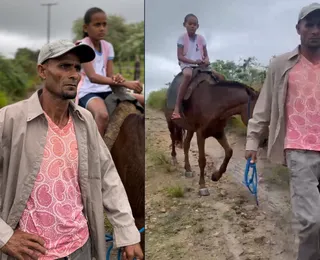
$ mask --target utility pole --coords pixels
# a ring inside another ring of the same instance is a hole
[[[45,4],[40,4],[43,6],[47,6],[47,43],[51,42],[50,41],[50,30],[51,14],[51,6],[57,5],[59,3],[49,3]]]

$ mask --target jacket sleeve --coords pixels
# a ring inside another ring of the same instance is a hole
[[[0,249],[7,243],[12,236],[14,232],[12,228],[1,218],[0,219]]]
[[[12,228],[1,218],[2,214],[2,201],[3,199],[0,192],[0,247],[1,248],[6,244],[13,234],[14,232]],[[4,127],[5,117],[5,109],[0,109],[0,191],[3,190],[1,188],[3,184],[3,177],[4,179],[3,172],[3,146],[2,144]]]
[[[274,63],[271,63],[267,72],[266,78],[264,82],[263,86],[260,92],[258,99],[254,108],[252,118],[248,121],[247,131],[246,150],[257,151],[259,146],[260,141],[264,133],[268,131],[270,121],[272,98],[272,90],[274,87],[274,75],[273,71]]]
[[[135,221],[133,217],[132,212],[125,189],[117,171],[110,153],[108,149],[100,135],[96,127],[95,126],[99,142],[100,156],[102,175],[102,197],[105,210],[108,218],[113,227],[113,232],[115,247],[121,247],[136,244],[140,242],[140,234],[135,224]]]

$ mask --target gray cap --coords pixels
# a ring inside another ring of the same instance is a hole
[[[95,53],[94,51],[89,45],[85,44],[81,44],[77,45],[69,41],[65,40],[57,40],[59,41],[52,42],[45,45],[41,48],[38,58],[38,64],[42,64],[49,59],[51,59],[59,57],[71,51],[76,54],[79,58],[80,59],[80,63],[84,63],[92,61],[95,57]]]
[[[309,5],[302,8],[299,14],[298,21],[302,20],[303,19],[309,14],[314,11],[319,10],[320,10],[320,4],[318,3],[313,3]]]

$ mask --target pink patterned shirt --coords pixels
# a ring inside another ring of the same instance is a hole
[[[62,130],[46,115],[48,122],[48,128],[47,139],[44,151],[42,163],[30,197],[28,201],[19,223],[19,228],[23,231],[38,235],[44,239],[47,250],[47,255],[38,259],[55,259],[67,256],[81,247],[85,244],[89,236],[87,221],[83,213],[83,205],[78,180],[78,149],[72,117],[70,116],[67,124]]]
[[[301,58],[297,64],[293,67],[289,73],[288,88],[288,92],[286,105],[287,117],[287,125],[285,143],[285,149],[299,149],[320,151],[320,64],[313,64],[303,56],[301,54]]]

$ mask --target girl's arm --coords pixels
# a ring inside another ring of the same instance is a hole
[[[179,61],[184,63],[191,64],[197,64],[197,62],[193,60],[186,58],[183,54],[183,45],[179,44],[178,43],[177,52],[177,56]]]
[[[83,64],[83,68],[85,73],[89,79],[91,83],[94,83],[104,85],[121,85],[117,83],[115,83],[112,79],[112,78],[107,75],[107,77],[105,77],[96,73],[93,66],[92,62],[88,62]]]
[[[106,73],[107,77],[112,77],[113,75],[113,69],[114,67],[113,60],[108,60],[107,63]]]
[[[113,60],[115,56],[115,54],[113,46],[111,43],[107,43],[109,44],[109,54],[107,58],[107,64],[106,73],[107,77],[112,77],[113,75],[113,71],[114,67]]]
[[[207,49],[207,48],[205,45],[203,48],[204,62],[206,63],[210,63],[208,54]]]

